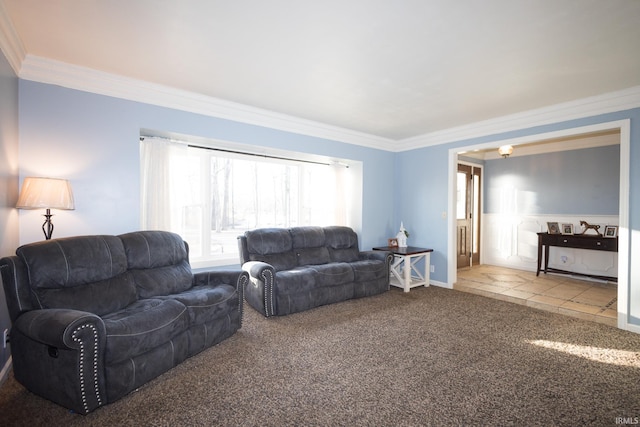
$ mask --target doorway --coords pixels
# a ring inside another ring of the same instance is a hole
[[[480,264],[480,251],[481,187],[481,179],[482,171],[480,166],[464,163],[458,163],[457,174],[457,198],[456,205],[457,237],[457,269]]]
[[[503,144],[517,145],[575,135],[614,130],[618,130],[620,134],[620,183],[619,232],[617,306],[617,324],[618,328],[640,333],[640,327],[636,324],[631,324],[630,308],[637,307],[629,302],[631,295],[629,257],[630,248],[629,225],[630,152],[631,138],[630,126],[631,120],[627,118],[616,121],[606,122],[574,128],[568,128],[544,133],[536,134],[467,146],[457,147],[449,149],[448,208],[450,213],[456,212],[456,175],[459,154],[480,149],[496,148]],[[452,289],[454,284],[457,280],[456,249],[456,220],[452,213],[448,218],[448,243],[447,282],[443,285]]]

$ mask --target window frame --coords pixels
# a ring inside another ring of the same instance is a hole
[[[258,156],[260,162],[270,162],[282,165],[293,165],[298,166],[302,163],[319,163],[329,167],[337,165],[347,171],[348,178],[352,183],[349,195],[345,197],[346,211],[343,225],[349,226],[359,233],[361,229],[362,217],[362,162],[353,160],[305,153],[294,151],[215,140],[191,137],[183,135],[170,135],[147,131],[140,134],[141,141],[146,138],[167,139],[175,143],[184,144],[192,148],[210,150],[213,154],[204,157],[208,160],[209,175],[210,176],[211,160],[218,151],[222,156],[235,159],[248,160],[252,157]],[[232,265],[238,265],[239,257],[236,250],[227,257],[220,257],[203,259],[191,257],[191,264],[194,269]],[[200,227],[200,238],[204,239],[201,245],[211,245],[211,236],[206,236],[207,223],[212,225],[210,218],[203,221]],[[211,208],[211,198],[205,198],[202,215],[206,217]],[[211,180],[206,180],[207,193],[211,194]],[[144,229],[145,220],[141,209],[141,225]],[[298,189],[299,193],[305,191],[301,185]],[[238,235],[243,234],[244,230],[238,230]],[[297,216],[302,217],[299,207]],[[298,205],[302,202],[298,196]],[[183,237],[187,243],[189,238]],[[141,203],[145,202],[142,196]],[[297,172],[301,174],[301,168]],[[141,174],[145,173],[141,169]]]

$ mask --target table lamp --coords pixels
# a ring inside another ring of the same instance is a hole
[[[50,240],[54,227],[51,218],[51,209],[75,210],[72,190],[69,181],[62,179],[35,177],[25,177],[16,207],[20,209],[33,209],[46,208],[45,221],[42,227],[46,240]]]

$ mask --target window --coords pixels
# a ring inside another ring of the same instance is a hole
[[[356,228],[352,222],[353,182],[346,164],[329,161],[306,160],[298,153],[286,153],[288,157],[237,151],[213,146],[196,146],[166,138],[144,137],[141,141],[141,212],[143,229],[163,229],[179,233],[189,245],[191,262],[194,267],[238,263],[237,236],[250,229],[266,227],[290,227],[308,225],[348,225]]]

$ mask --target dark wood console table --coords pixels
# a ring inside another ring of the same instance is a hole
[[[618,238],[606,238],[602,236],[592,235],[578,235],[550,234],[546,232],[538,233],[538,246],[537,271],[536,276],[538,276],[541,270],[542,252],[544,247],[544,273],[552,272],[577,275],[618,282],[616,277],[592,275],[567,271],[548,267],[549,257],[549,247],[553,246],[560,247],[616,252],[618,251]]]

